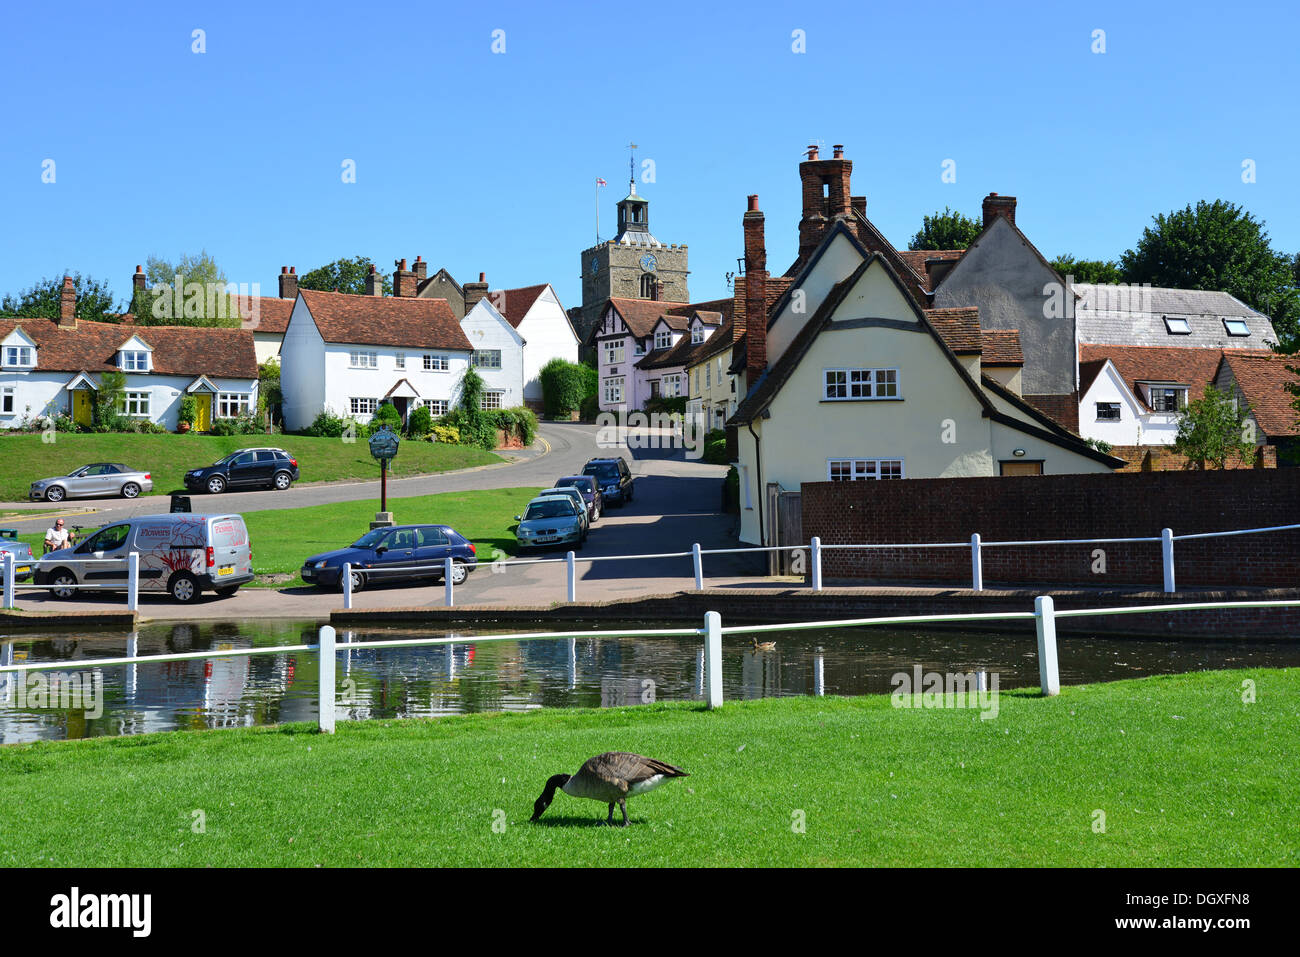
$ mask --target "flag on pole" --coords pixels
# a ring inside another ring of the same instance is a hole
[[[599,187],[603,187],[607,186],[606,181],[602,178],[597,177],[596,184]]]

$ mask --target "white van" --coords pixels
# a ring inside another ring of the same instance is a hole
[[[189,603],[207,589],[223,597],[233,595],[242,584],[252,580],[251,549],[246,527],[241,515],[195,515],[187,512],[136,517],[101,528],[77,546],[48,553],[37,564],[34,583],[47,586],[57,598],[85,597],[103,589],[78,589],[79,584],[109,586],[114,590],[127,588],[129,552],[139,552],[139,592],[165,592],[178,602]]]

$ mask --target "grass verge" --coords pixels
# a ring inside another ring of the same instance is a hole
[[[775,699],[730,703],[714,713],[686,704],[340,724],[336,736],[320,736],[305,726],[188,732],[0,747],[1,866],[673,866],[1294,866],[1300,863],[1300,835],[1293,824],[1294,796],[1300,789],[1296,712],[1300,669],[1203,672],[1070,688],[1051,700],[1027,691],[1001,693],[996,719],[983,721],[976,709],[895,709],[888,697]],[[600,828],[606,807],[560,794],[539,824],[527,820],[548,775],[574,772],[585,758],[605,750],[635,750],[682,766],[691,776],[629,801],[630,828]],[[1243,680],[1253,680],[1258,701],[1243,704]]]

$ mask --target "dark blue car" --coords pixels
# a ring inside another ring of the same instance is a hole
[[[475,546],[451,527],[444,525],[401,525],[370,530],[349,547],[308,557],[300,571],[305,582],[323,587],[342,588],[342,565],[351,564],[352,588],[354,592],[372,584],[418,579],[443,581],[444,561],[449,555],[453,560],[452,581],[455,586],[461,584],[476,566]]]

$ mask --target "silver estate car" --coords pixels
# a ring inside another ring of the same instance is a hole
[[[65,498],[121,496],[130,499],[153,490],[151,473],[131,469],[120,463],[93,463],[74,470],[67,475],[39,480],[30,484],[29,499],[59,502]]]
[[[520,549],[562,544],[571,544],[574,550],[579,550],[586,536],[585,508],[577,505],[568,496],[554,495],[535,498],[529,502],[523,515],[515,517],[518,524],[516,531],[517,543]]]

